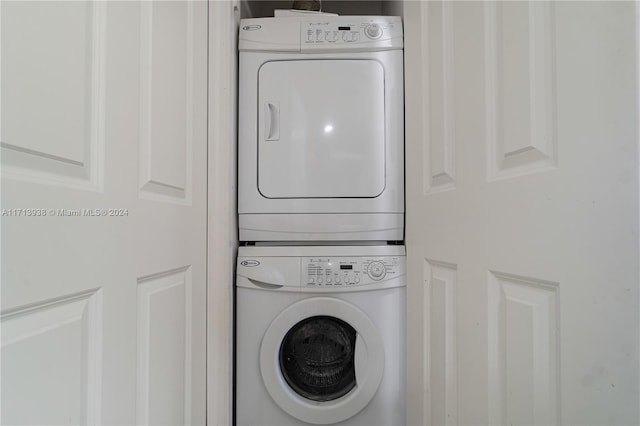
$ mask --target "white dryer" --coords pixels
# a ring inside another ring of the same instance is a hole
[[[406,356],[405,291],[405,259],[403,246],[340,246],[240,247],[237,265],[237,288],[235,421],[238,426],[257,425],[263,426],[314,425],[337,424],[346,426],[405,425],[405,360]]]
[[[404,212],[404,114],[403,91],[403,35],[401,19],[396,17],[350,16],[305,16],[299,17],[246,19],[241,21],[239,40],[239,114],[238,189],[239,229],[241,241],[326,241],[403,240]]]

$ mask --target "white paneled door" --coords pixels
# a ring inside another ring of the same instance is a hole
[[[638,5],[631,2],[427,2],[405,2],[407,154],[407,229],[409,325],[408,424],[450,425],[461,424],[519,425],[639,424],[639,384],[638,139]]]
[[[148,2],[52,1],[3,1],[1,5],[2,301],[1,424],[203,424],[205,420],[206,182],[207,105],[207,3],[203,1]]]

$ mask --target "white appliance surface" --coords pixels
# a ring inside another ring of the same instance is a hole
[[[309,60],[305,61],[275,61],[264,64],[259,71],[259,105],[264,105],[264,115],[259,112],[258,165],[258,190],[265,198],[304,198],[377,197],[383,192],[385,185],[384,90],[384,69],[379,62],[371,60]],[[331,74],[341,76],[327,85],[310,85],[308,81],[321,81]]]
[[[237,265],[236,376],[236,422],[237,426],[254,425],[281,425],[335,424],[346,426],[405,425],[405,360],[406,356],[405,289],[405,252],[403,246],[283,246],[277,247],[251,246],[239,248]]]
[[[404,220],[404,137],[402,25],[398,17],[305,16],[301,17],[248,19],[241,22],[239,47],[240,51],[238,204],[240,237],[241,241],[363,241],[402,240]]]

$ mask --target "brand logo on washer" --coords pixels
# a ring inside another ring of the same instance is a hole
[[[246,25],[248,26],[244,26],[242,29],[246,31],[253,31],[261,29],[261,25]]]
[[[254,267],[260,265],[260,262],[256,260],[245,260],[241,262],[242,267],[243,266],[250,267]]]

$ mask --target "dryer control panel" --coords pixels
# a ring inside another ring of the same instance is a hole
[[[404,256],[384,256],[380,257],[302,257],[302,286],[307,288],[320,287],[345,287],[367,285],[395,278],[404,275]]]
[[[300,41],[302,50],[320,50],[335,49],[340,50],[348,48],[354,48],[358,45],[382,48],[388,48],[394,45],[398,39],[402,40],[402,27],[401,23],[392,19],[358,19],[338,21],[330,19],[305,22],[301,22],[300,29]]]
[[[303,45],[315,44],[348,43],[366,42],[372,40],[383,40],[395,36],[394,31],[396,24],[388,21],[384,22],[353,22],[337,23],[330,21],[319,21],[315,22],[306,22],[301,24],[301,41]]]
[[[300,17],[253,18],[240,20],[239,51],[248,51],[297,52],[303,53],[318,52],[371,51],[403,49],[403,28],[401,18],[389,16],[332,16],[311,15]]]

